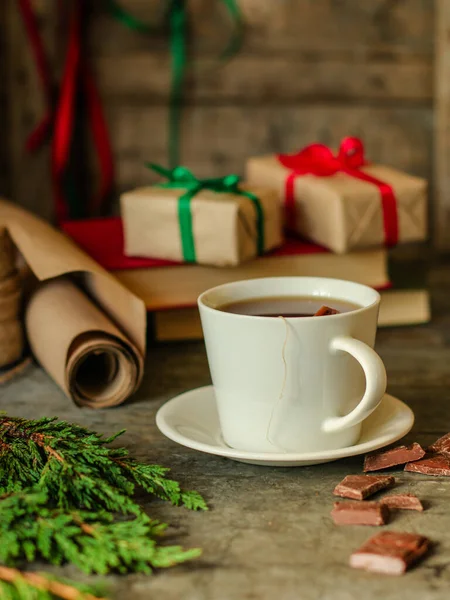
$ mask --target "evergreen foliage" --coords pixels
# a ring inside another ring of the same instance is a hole
[[[199,556],[200,550],[160,544],[165,525],[148,517],[133,497],[137,489],[191,510],[207,510],[206,503],[196,491],[182,491],[178,483],[168,477],[169,469],[156,465],[148,465],[132,457],[125,447],[113,448],[108,446],[124,432],[106,438],[83,427],[52,418],[33,420],[0,415],[0,596],[9,600],[48,600],[56,597],[65,600],[91,600],[97,597],[91,590],[81,590],[77,584],[61,582],[40,574],[18,571],[15,566],[42,559],[54,565],[71,563],[86,573],[106,574],[110,572],[125,573],[132,572],[151,573],[153,569],[168,567]]]
[[[163,546],[158,544],[159,539],[166,526],[151,519],[144,513],[127,520],[115,520],[111,513],[104,511],[97,512],[75,511],[49,508],[47,493],[40,491],[15,492],[3,499],[0,504],[0,562],[7,565],[44,559],[54,565],[70,562],[86,573],[106,574],[112,571],[121,573],[134,572],[151,573],[152,568],[169,567],[200,555],[198,549],[184,550],[178,546]]]
[[[198,492],[182,492],[177,482],[167,478],[169,469],[156,465],[148,465],[132,458],[126,448],[111,448],[107,446],[121,435],[123,431],[107,438],[85,428],[52,418],[29,420],[4,416],[0,418],[0,493],[8,493],[37,485],[53,499],[60,508],[81,508],[96,510],[103,508],[109,511],[138,514],[140,509],[132,500],[136,485],[151,494],[177,505],[183,505],[194,510],[206,510],[206,504]]]

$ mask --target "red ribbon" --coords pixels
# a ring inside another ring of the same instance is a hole
[[[279,154],[278,159],[281,164],[291,170],[285,181],[285,204],[288,226],[293,229],[295,224],[295,204],[294,185],[296,177],[311,174],[321,177],[332,176],[340,172],[367,182],[376,185],[380,192],[382,209],[385,242],[386,246],[393,246],[399,241],[397,204],[394,192],[390,185],[362,171],[361,167],[367,164],[365,160],[363,143],[359,138],[347,137],[342,140],[337,155],[334,155],[330,148],[322,144],[311,144],[294,155]]]
[[[78,3],[74,9],[69,28],[67,55],[60,87],[59,101],[54,116],[54,132],[52,142],[52,174],[55,198],[55,209],[58,222],[62,222],[70,217],[68,204],[65,200],[62,180],[68,163],[75,116],[75,103],[81,59],[81,46],[80,42],[81,32],[80,11]]]
[[[39,34],[37,20],[32,8],[30,0],[18,0],[21,13],[24,24],[31,46],[33,55],[37,70],[38,75],[43,92],[46,106],[45,114],[41,121],[31,133],[26,142],[26,149],[31,152],[37,149],[43,142],[50,130],[52,119],[52,87],[49,72],[50,72],[41,38]]]
[[[87,216],[96,216],[105,211],[106,205],[114,182],[114,162],[109,136],[98,91],[82,50],[82,39],[81,22],[85,0],[75,0],[70,18],[67,52],[57,106],[53,107],[51,99],[51,76],[37,22],[30,0],[18,0],[23,19],[46,100],[46,113],[43,119],[27,140],[27,149],[31,151],[36,150],[43,142],[46,136],[53,128],[52,147],[52,163],[51,168],[55,200],[55,210],[58,223],[71,217],[67,195],[64,186],[64,176],[69,165],[76,118],[76,98],[78,93],[83,92],[87,105],[87,114],[100,167],[100,183],[98,192],[96,192],[86,208]]]

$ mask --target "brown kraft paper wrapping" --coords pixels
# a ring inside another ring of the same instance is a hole
[[[202,190],[192,198],[191,207],[194,239],[197,263],[221,266],[233,266],[257,256],[257,239],[256,212],[250,198],[230,193],[218,193],[208,190]],[[125,254],[129,256],[146,256],[177,261],[183,261],[178,214],[178,198],[187,190],[183,189],[169,189],[155,186],[140,188],[123,194],[121,198],[121,211],[124,229],[125,247]],[[256,195],[260,201],[264,214],[264,235],[266,251],[282,244],[282,216],[276,193],[270,189],[241,185],[242,189],[247,189]]]
[[[385,240],[380,192],[375,185],[358,179],[344,173],[338,173],[328,177],[318,177],[310,174],[297,176],[294,183],[296,211],[294,228],[298,233],[338,253],[344,253],[353,250],[383,245]],[[427,184],[425,180],[382,165],[368,165],[360,169],[390,185],[393,189],[397,203],[399,235],[397,240],[401,243],[422,241],[427,238]],[[286,179],[291,171],[280,163],[275,155],[249,158],[246,165],[246,177],[250,184],[269,186],[277,192],[280,202],[284,204]]]
[[[33,215],[5,201],[0,199],[0,223],[5,226],[31,272],[38,281],[25,306],[25,325],[30,346],[36,358],[65,393],[78,404],[95,408],[101,408],[119,404],[127,399],[138,387],[142,377],[145,348],[146,312],[144,303],[77,247],[64,235]],[[75,281],[81,282],[86,291],[77,287]]]

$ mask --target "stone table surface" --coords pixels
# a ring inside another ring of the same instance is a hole
[[[408,596],[409,600],[448,600],[450,580],[450,479],[426,476],[398,471],[399,491],[416,493],[428,506],[423,515],[407,510],[395,516],[388,528],[425,534],[436,542],[436,548],[422,564],[403,577],[373,575],[351,569],[347,566],[349,554],[375,532],[375,528],[359,527],[338,528],[333,525],[329,515],[333,502],[332,489],[346,474],[362,472],[362,457],[357,457],[323,465],[294,468],[276,468],[246,465],[186,449],[164,438],[155,426],[155,414],[162,403],[179,393],[211,382],[202,343],[185,343],[150,348],[145,379],[139,394],[132,402],[117,408],[98,412],[75,407],[41,369],[32,366],[23,376],[0,388],[1,408],[11,414],[31,418],[56,415],[108,434],[125,427],[127,431],[122,440],[139,459],[171,466],[173,475],[187,487],[197,489],[207,498],[211,511],[199,514],[150,500],[147,507],[149,514],[170,523],[169,535],[172,541],[188,546],[202,547],[204,551],[201,560],[150,576],[110,577],[111,597],[120,599],[211,600],[246,599],[308,600],[395,599]],[[425,326],[380,330],[376,347],[385,362],[388,375],[388,391],[406,402],[415,411],[416,423],[406,442],[417,441],[426,445],[450,430],[450,267],[438,267],[430,275],[433,303],[433,322]],[[82,579],[75,570],[66,566],[64,575]]]

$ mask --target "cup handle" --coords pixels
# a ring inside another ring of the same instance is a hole
[[[337,432],[360,423],[372,413],[378,406],[385,392],[387,383],[385,367],[381,359],[373,349],[362,341],[349,337],[339,337],[332,340],[330,348],[333,353],[342,352],[347,352],[359,362],[364,372],[366,380],[366,390],[360,402],[351,412],[344,416],[334,417],[330,417],[325,420],[322,425],[322,430],[328,433]]]

